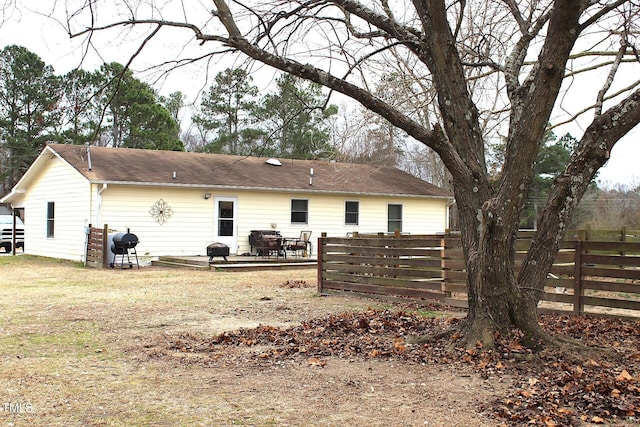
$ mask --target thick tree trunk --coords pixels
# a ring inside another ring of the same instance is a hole
[[[481,208],[473,209],[473,196],[465,194],[456,194],[459,204],[463,246],[466,260],[469,312],[459,331],[461,341],[454,344],[458,346],[475,347],[480,343],[484,349],[493,347],[496,337],[510,335],[515,327],[524,332],[529,345],[537,347],[545,337],[537,318],[537,294],[528,292],[529,286],[518,283],[518,278],[515,272],[515,245],[518,221],[509,220],[509,216],[500,216],[497,212],[505,213],[509,209],[495,208],[499,203],[494,199],[478,194],[477,205],[482,199],[491,201],[483,203]],[[516,219],[518,214],[517,209],[512,214]],[[540,268],[549,268],[541,264]]]
[[[514,271],[514,253],[513,239],[503,236],[498,232],[483,233],[478,243],[481,250],[467,263],[468,271],[468,297],[469,309],[468,314],[459,331],[465,347],[475,347],[480,343],[483,348],[492,348],[496,338],[509,336],[515,327],[524,333],[528,346],[537,347],[543,344],[545,335],[537,322],[537,300],[532,299],[529,294],[524,294],[516,279]]]

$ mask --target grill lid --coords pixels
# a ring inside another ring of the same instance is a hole
[[[113,235],[113,246],[117,248],[133,248],[137,245],[139,241],[136,235],[132,233],[117,233]]]

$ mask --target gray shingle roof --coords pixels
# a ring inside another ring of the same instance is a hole
[[[325,161],[280,159],[281,166],[266,164],[267,158],[197,153],[98,147],[90,147],[91,169],[90,171],[86,146],[51,144],[47,146],[92,182],[100,182],[145,185],[160,185],[211,188],[236,188],[264,190],[400,195],[413,196],[451,197],[451,195],[438,187],[393,167],[384,167],[362,164],[341,163]],[[310,186],[310,172],[313,168],[313,180]]]

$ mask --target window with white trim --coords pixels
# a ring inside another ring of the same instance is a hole
[[[48,202],[47,205],[47,212],[46,233],[46,237],[49,238],[53,238],[54,236],[55,213],[55,202]]]
[[[291,199],[291,224],[308,224],[308,200],[304,199]]]
[[[345,201],[345,225],[359,225],[359,201]]]
[[[392,233],[396,230],[402,231],[402,204],[388,204],[388,232]]]

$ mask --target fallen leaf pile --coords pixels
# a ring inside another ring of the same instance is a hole
[[[591,424],[622,423],[633,426],[640,422],[640,321],[552,315],[542,315],[541,320],[542,327],[554,336],[571,338],[584,347],[585,352],[571,351],[557,347],[534,354],[523,346],[516,330],[510,338],[498,339],[494,350],[484,350],[480,343],[473,349],[446,349],[452,335],[441,333],[454,327],[460,320],[452,317],[426,317],[410,312],[368,310],[364,312],[351,312],[307,321],[300,326],[284,329],[268,326],[223,333],[210,339],[186,334],[168,338],[168,352],[209,354],[213,358],[222,357],[236,347],[255,350],[248,355],[261,363],[281,363],[287,360],[303,360],[311,367],[323,368],[331,357],[393,358],[415,363],[452,365],[470,367],[487,380],[503,377],[512,378],[513,388],[509,395],[498,397],[480,411],[492,413],[503,425],[568,426]],[[413,336],[441,335],[427,344],[411,344]]]
[[[294,280],[288,280],[282,284],[281,283],[280,287],[293,289],[294,288],[310,288],[314,287],[314,285],[310,283],[308,283],[304,280],[296,279],[292,279]]]

